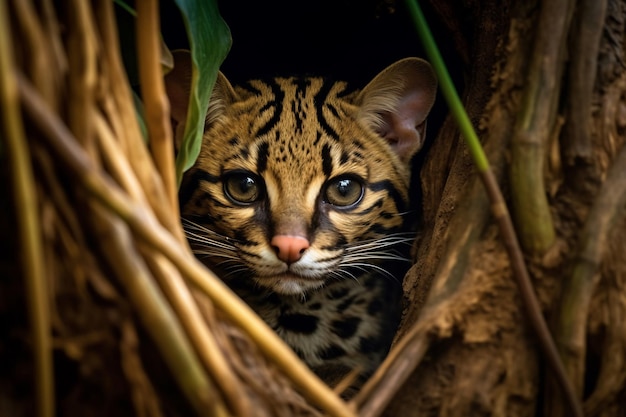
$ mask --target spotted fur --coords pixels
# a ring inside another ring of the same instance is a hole
[[[308,365],[330,382],[357,367],[366,376],[378,365],[387,352],[396,327],[401,303],[401,280],[409,265],[407,253],[413,234],[410,226],[414,221],[409,211],[410,160],[422,145],[426,117],[434,100],[437,82],[427,62],[410,57],[391,65],[360,91],[350,90],[345,82],[329,82],[321,78],[279,78],[250,81],[234,88],[221,73],[210,101],[201,153],[195,165],[185,176],[180,194],[181,210],[187,235],[197,256],[218,273],[276,331]],[[303,244],[299,251],[292,250],[293,258],[282,255],[278,237],[283,237],[293,244]],[[167,86],[176,107],[176,83],[170,79]],[[175,123],[186,119],[183,111],[174,109]]]

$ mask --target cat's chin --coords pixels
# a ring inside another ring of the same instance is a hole
[[[279,294],[286,295],[302,295],[312,290],[318,289],[324,285],[324,281],[319,279],[304,278],[291,274],[287,273],[269,278],[269,277],[256,280],[261,285]]]

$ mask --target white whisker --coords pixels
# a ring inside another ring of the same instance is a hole
[[[211,259],[213,264],[223,270],[226,275],[231,275],[241,272],[248,271],[235,245],[236,240],[223,235],[196,223],[188,219],[183,219],[183,225],[186,237],[191,245],[195,256],[202,259]]]
[[[345,250],[350,252],[370,250],[368,249],[372,248],[384,248],[401,244],[411,244],[415,237],[413,234],[409,234],[406,236],[398,236],[399,234],[389,236],[378,239],[372,239],[356,242],[345,246]]]
[[[331,274],[342,280],[346,278],[348,278],[352,279],[357,282],[359,282],[358,278],[355,275],[344,269],[340,269],[332,271],[331,270]]]
[[[398,281],[398,278],[388,271],[380,266],[375,264],[354,262],[348,263],[342,263],[342,268],[354,268],[362,271],[366,273],[372,271],[370,270],[375,270],[391,278],[396,281]]]
[[[400,249],[410,247],[415,238],[415,233],[396,233],[376,239],[370,239],[352,243],[344,246],[344,255],[339,265],[339,269],[344,277],[347,272],[352,276],[356,275],[345,271],[351,269],[365,273],[369,273],[374,272],[389,277],[394,280],[398,281],[399,279],[387,269],[386,262],[402,262],[409,263],[410,259],[406,250]]]

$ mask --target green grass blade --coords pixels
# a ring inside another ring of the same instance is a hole
[[[115,5],[116,4],[127,12],[134,17],[136,17],[136,12],[132,6],[131,6],[126,2],[122,0],[114,0]]]
[[[406,0],[407,6],[426,51],[427,56],[439,79],[439,84],[442,92],[465,140],[468,145],[470,152],[479,171],[482,172],[489,170],[489,164],[481,145],[477,135],[461,101],[440,53],[424,16],[416,0]]]

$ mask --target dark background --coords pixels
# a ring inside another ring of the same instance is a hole
[[[426,58],[415,27],[403,1],[387,0],[335,0],[301,1],[274,0],[270,1],[239,0],[223,0],[218,2],[221,14],[231,31],[232,47],[220,69],[233,84],[250,79],[293,75],[320,76],[347,81],[355,88],[361,88],[385,67],[402,58],[413,56]],[[420,4],[453,79],[460,94],[463,86],[461,58],[455,52],[453,41],[443,23],[425,1]],[[429,115],[425,146],[413,160],[412,206],[420,210],[421,190],[418,173],[439,130],[447,113],[447,106],[440,95]],[[162,1],[161,6],[162,33],[169,49],[188,48],[185,29],[174,1]]]
[[[232,47],[220,70],[235,84],[248,79],[270,77],[280,75],[318,75],[348,81],[356,87],[362,87],[380,71],[395,61],[408,56],[426,57],[412,21],[402,1],[386,0],[255,1],[251,0],[224,0],[218,2],[221,14],[231,31],[233,41]],[[457,87],[462,86],[459,58],[453,53],[452,42],[439,20],[426,3],[421,5]],[[171,2],[162,2],[162,29],[165,41],[171,49],[187,47],[186,34],[175,5]],[[429,122],[430,133],[439,125],[446,108],[439,101]]]

